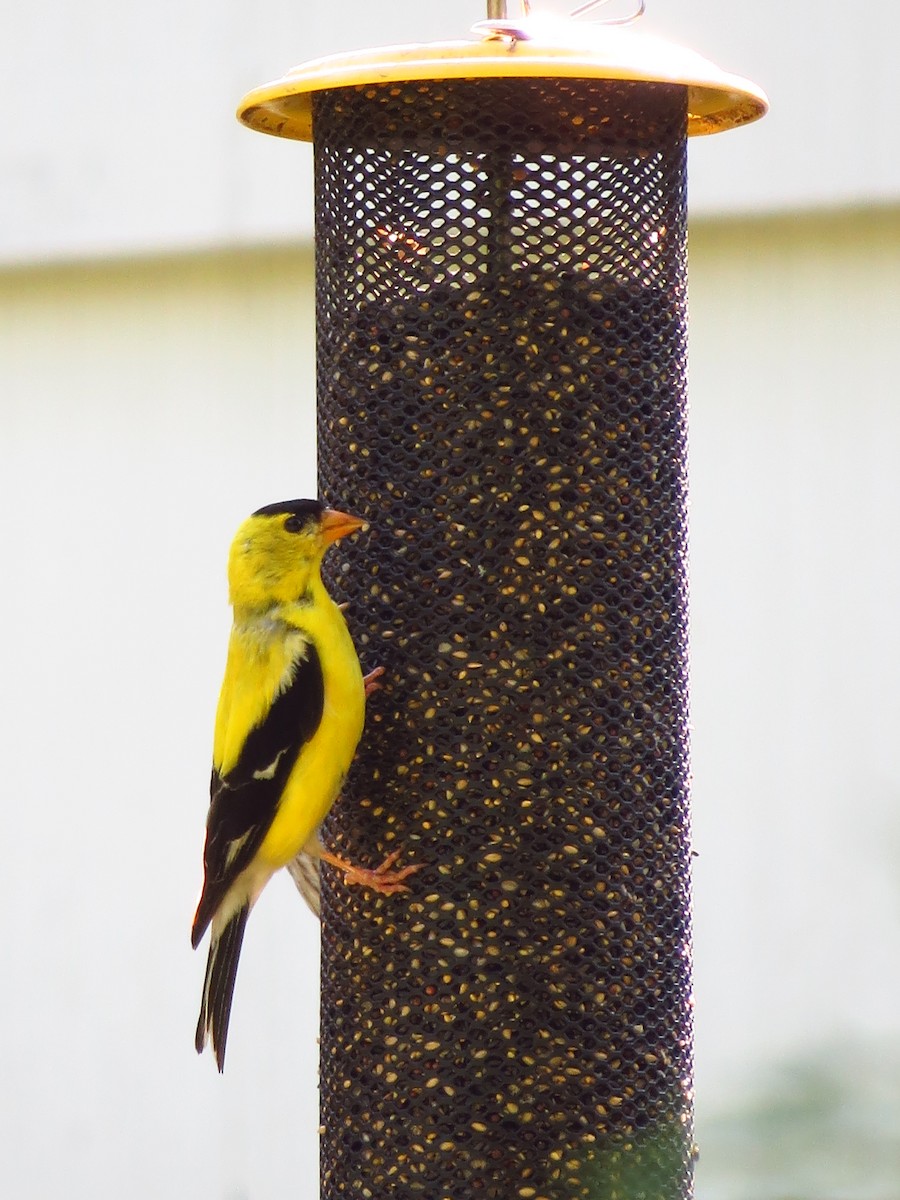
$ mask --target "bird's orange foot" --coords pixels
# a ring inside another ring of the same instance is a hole
[[[392,852],[377,869],[368,869],[357,866],[328,851],[322,850],[319,857],[344,873],[344,883],[351,885],[361,885],[384,895],[390,895],[411,890],[404,881],[411,875],[422,868],[423,864],[412,864],[395,871],[391,869],[401,853],[399,849]]]
[[[381,685],[378,681],[385,673],[385,667],[377,667],[363,677],[365,695],[367,698],[375,691],[379,690]]]

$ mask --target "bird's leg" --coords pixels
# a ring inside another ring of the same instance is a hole
[[[391,870],[401,853],[399,849],[392,852],[377,869],[368,869],[359,867],[321,847],[318,854],[322,859],[343,872],[345,884],[365,886],[381,894],[390,895],[411,890],[405,885],[404,880],[421,868],[423,864],[412,864],[395,871]]]
[[[385,667],[376,667],[363,678],[365,694],[367,698],[375,691],[379,690],[382,686],[378,681],[381,676],[385,674]]]

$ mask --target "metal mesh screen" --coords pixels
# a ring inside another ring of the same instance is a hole
[[[372,520],[372,533],[331,563],[330,587],[342,600],[365,667],[385,666],[386,686],[370,700],[366,732],[344,794],[328,823],[325,840],[368,866],[399,846],[404,860],[423,863],[408,896],[383,899],[346,887],[329,872],[324,884],[321,1073],[324,1197],[435,1200],[685,1197],[691,1188],[689,859],[687,793],[685,525],[685,96],[677,86],[508,78],[363,86],[320,94],[315,101],[320,494]]]

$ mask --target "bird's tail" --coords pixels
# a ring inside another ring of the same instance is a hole
[[[198,1053],[202,1052],[208,1040],[211,1040],[219,1072],[223,1072],[227,1035],[235,980],[244,931],[250,908],[249,902],[238,910],[218,934],[213,930],[206,970],[200,1014],[196,1032],[195,1045]]]

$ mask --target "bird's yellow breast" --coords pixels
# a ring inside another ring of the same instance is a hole
[[[302,746],[279,799],[272,820],[255,860],[274,869],[287,864],[312,838],[337,796],[356,749],[364,724],[365,696],[361,667],[342,613],[316,577],[305,602],[283,604],[263,615],[236,617],[231,636],[225,675],[217,713],[214,743],[214,766],[224,776],[236,766],[250,731],[262,723],[282,689],[290,684],[297,662],[314,645],[321,666],[323,685],[322,717],[313,733]]]
[[[276,868],[286,865],[312,838],[336,799],[355,752],[364,725],[365,703],[364,685],[358,658],[342,613],[324,592],[310,610],[301,613],[305,633],[313,642],[320,656],[324,685],[324,699],[322,717],[317,730],[301,750],[283,791],[276,815],[260,848],[259,857]]]

